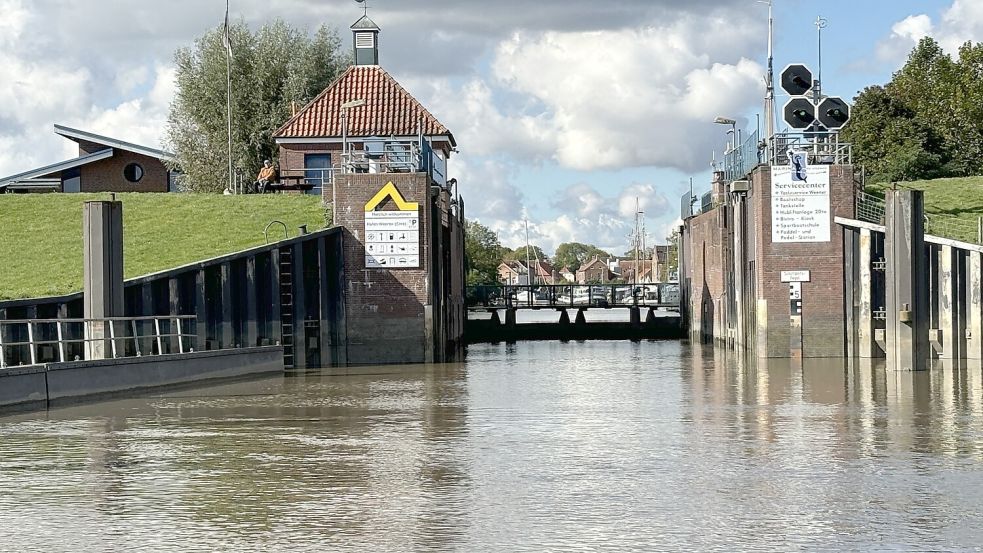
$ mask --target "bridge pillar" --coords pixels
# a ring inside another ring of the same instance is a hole
[[[576,316],[575,323],[577,325],[585,325],[586,323],[585,313],[585,309],[578,309],[578,312]]]
[[[496,326],[500,326],[502,323],[497,309],[493,309],[492,311],[491,309],[491,323]]]
[[[641,322],[640,308],[637,306],[632,306],[630,309],[630,324],[634,327],[640,326]]]
[[[560,310],[559,324],[564,326],[570,324],[570,318],[567,310],[568,309],[564,308]]]
[[[886,333],[889,370],[924,370],[928,369],[931,352],[928,333],[930,316],[927,260],[924,254],[924,215],[923,192],[916,190],[888,190],[886,202],[886,242],[885,246],[887,261],[887,326]]]
[[[655,308],[649,307],[645,322],[646,325],[650,325],[655,323],[656,321],[655,312]]]
[[[506,320],[505,325],[508,327],[514,327],[516,324],[516,316],[517,310],[514,308],[507,308],[506,311]]]

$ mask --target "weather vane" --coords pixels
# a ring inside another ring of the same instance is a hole
[[[367,0],[357,0],[355,1],[363,6],[364,13],[367,17],[367,12],[369,8]]]

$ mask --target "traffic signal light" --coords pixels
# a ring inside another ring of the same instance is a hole
[[[781,85],[783,89],[792,96],[802,96],[807,94],[813,87],[813,74],[805,65],[799,64],[790,64],[782,71],[781,78]]]
[[[798,129],[808,129],[816,120],[816,113],[815,106],[811,100],[803,97],[792,97],[785,105],[783,110],[784,118],[791,128]]]
[[[822,125],[831,130],[839,129],[846,125],[850,118],[850,106],[841,97],[829,97],[822,100],[817,108],[817,118]]]

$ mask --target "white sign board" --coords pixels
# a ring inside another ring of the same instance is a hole
[[[420,264],[420,244],[419,215],[418,211],[365,211],[365,268],[418,268]]]
[[[771,182],[772,194],[771,198],[772,210],[772,243],[786,243],[829,242],[831,225],[830,180],[828,165],[809,165],[804,176],[792,166],[772,166]]]
[[[781,271],[781,282],[785,283],[810,282],[810,271],[806,270],[800,270],[796,271]]]

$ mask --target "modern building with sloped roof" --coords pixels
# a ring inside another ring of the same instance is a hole
[[[274,133],[280,152],[281,176],[302,178],[329,197],[335,175],[343,173],[429,172],[438,184],[446,184],[446,161],[457,146],[453,133],[379,65],[379,28],[367,15],[352,25],[356,63]]]
[[[160,192],[177,191],[177,173],[169,170],[166,164],[174,159],[174,155],[164,151],[77,129],[55,124],[53,129],[55,133],[78,144],[79,152],[78,157],[0,178],[0,193],[57,192],[75,193],[82,192]]]

